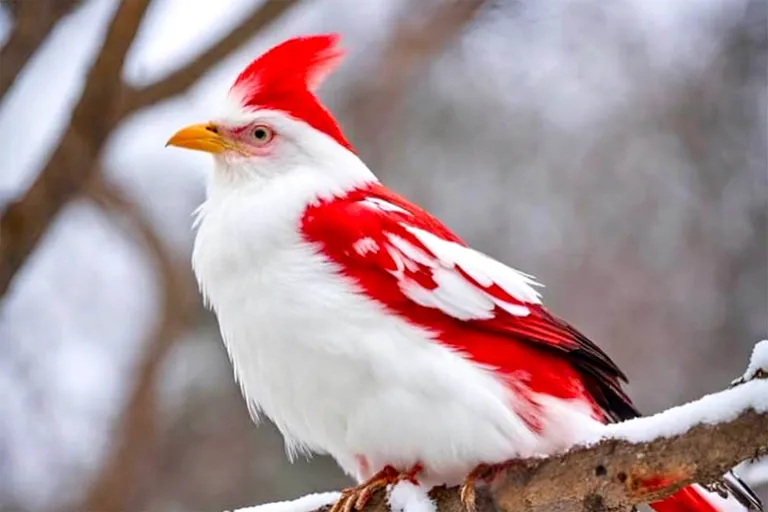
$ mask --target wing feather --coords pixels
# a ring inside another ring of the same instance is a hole
[[[368,294],[391,308],[430,328],[450,322],[460,322],[463,332],[492,333],[493,339],[507,339],[511,343],[524,343],[565,359],[580,372],[589,393],[611,420],[636,416],[637,412],[620,385],[627,378],[604,352],[576,329],[548,312],[543,306],[537,288],[541,286],[535,279],[467,246],[436,219],[406,200],[378,185],[343,198],[313,206],[304,219],[302,230],[310,240],[321,243],[324,251],[364,287]],[[364,245],[366,250],[349,250]],[[469,340],[483,338],[465,336]],[[474,347],[466,346],[471,354]]]

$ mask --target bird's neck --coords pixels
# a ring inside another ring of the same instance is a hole
[[[378,179],[356,155],[340,147],[338,151],[307,163],[298,162],[294,164],[271,167],[263,164],[257,166],[247,161],[231,162],[216,160],[214,170],[208,181],[206,208],[214,208],[218,205],[231,201],[259,203],[267,203],[278,209],[283,210],[287,207],[299,215],[307,206],[322,201],[328,201],[346,196],[350,192],[364,188],[373,183],[378,183]]]

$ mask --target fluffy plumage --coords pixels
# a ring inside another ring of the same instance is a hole
[[[625,376],[603,351],[579,332],[544,309],[535,279],[469,247],[433,216],[383,186],[356,155],[332,116],[320,103],[313,91],[340,60],[336,36],[314,36],[290,40],[265,53],[242,72],[230,92],[228,109],[219,119],[178,133],[170,143],[216,153],[206,201],[200,209],[192,263],[203,294],[216,314],[236,375],[253,416],[267,415],[283,433],[290,455],[301,451],[327,453],[360,482],[388,464],[404,470],[420,463],[424,470],[419,478],[428,483],[457,483],[477,465],[562,450],[602,423],[638,414],[620,385]],[[666,505],[688,503],[696,510],[707,510],[700,490],[685,490]]]

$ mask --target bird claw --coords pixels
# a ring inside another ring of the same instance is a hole
[[[420,465],[415,466],[407,472],[401,472],[393,467],[388,465],[368,480],[355,487],[345,489],[341,491],[341,496],[328,512],[346,512],[361,511],[368,503],[375,493],[379,490],[406,480],[416,484],[416,476],[420,473],[422,469]]]
[[[475,512],[476,504],[476,493],[475,482],[469,482],[467,478],[462,486],[460,490],[460,499],[464,507],[467,512]]]
[[[514,464],[515,460],[506,462],[493,464],[480,464],[469,473],[460,489],[460,498],[464,507],[467,512],[475,512],[476,508],[476,495],[477,497],[476,487],[478,482],[483,482],[490,483],[494,478]]]

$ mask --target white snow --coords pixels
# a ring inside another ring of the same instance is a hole
[[[739,385],[726,390],[705,396],[698,400],[666,410],[655,415],[635,419],[620,423],[610,424],[600,429],[596,437],[588,437],[585,441],[590,444],[606,438],[623,439],[633,442],[647,442],[655,439],[683,434],[696,425],[724,423],[734,419],[742,413],[750,409],[760,413],[768,412],[768,379],[751,380],[759,370],[768,370],[768,340],[762,340],[755,345],[748,368],[743,376],[735,381]],[[593,432],[586,436],[595,436]]]
[[[392,512],[437,512],[436,504],[426,495],[429,490],[407,481],[403,481],[389,488],[387,498],[389,506]],[[334,503],[340,496],[340,492],[327,492],[308,495],[298,499],[271,503],[238,509],[231,512],[310,512],[327,505]]]
[[[309,512],[317,509],[323,506],[329,505],[336,501],[340,496],[340,492],[325,492],[312,494],[293,500],[264,504],[256,506],[238,509],[232,512]]]
[[[602,432],[602,438],[624,439],[633,442],[646,442],[661,438],[683,434],[698,424],[714,424],[726,422],[734,419],[747,410],[752,409],[759,413],[768,412],[768,380],[754,380],[730,389],[706,396],[696,401],[669,409],[655,415],[631,420],[621,423],[606,425]],[[591,442],[600,441],[592,438]]]
[[[388,504],[392,512],[437,512],[437,506],[428,495],[428,490],[409,481],[401,481],[389,490],[388,495]]]
[[[743,376],[734,382],[742,382],[747,381],[755,377],[759,370],[768,373],[768,339],[758,342],[754,348],[750,361],[750,362]]]

